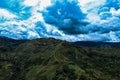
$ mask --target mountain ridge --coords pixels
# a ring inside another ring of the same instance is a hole
[[[120,48],[120,42],[103,42],[99,41],[101,42],[97,41],[98,42],[94,41],[78,41],[74,42],[69,42],[72,43],[78,46],[89,47],[103,48]],[[3,41],[5,40],[10,41],[14,41],[12,42],[16,41],[20,42],[21,40],[21,42],[28,41],[32,41],[27,39],[25,40],[21,39],[23,40],[13,39],[8,37],[2,36],[0,36],[0,40]],[[53,38],[37,38],[35,39],[32,40],[41,39],[55,39]],[[0,43],[4,43],[5,42],[0,42]],[[55,40],[59,40],[61,39],[57,39]]]
[[[119,80],[120,76],[120,51],[119,49],[103,49],[99,48],[87,47],[77,46],[72,43],[66,41],[58,40],[51,38],[46,39],[42,38],[41,39],[27,40],[20,42],[18,42],[22,40],[13,40],[5,39],[2,41],[6,43],[4,44],[0,44],[0,47],[2,46],[2,47],[6,49],[7,50],[3,50],[0,48],[0,80]],[[1,42],[1,38],[0,40]]]
[[[78,42],[73,42],[74,44],[79,46],[90,47],[103,48],[120,48],[120,42],[101,42],[87,41],[76,41]]]

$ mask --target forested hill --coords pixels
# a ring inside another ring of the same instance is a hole
[[[1,38],[0,39],[0,80],[119,80],[120,78],[120,49],[115,49],[117,48],[111,49],[105,49],[89,47],[81,47],[65,41],[58,40],[51,38],[43,39],[45,38],[30,40],[15,40],[8,38],[3,37]]]
[[[111,49],[110,48],[112,49],[113,48],[120,48],[120,42],[100,42],[86,41],[78,41],[76,42],[72,42],[75,44],[79,46],[90,47],[103,48]]]

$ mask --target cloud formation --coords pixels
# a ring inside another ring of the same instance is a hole
[[[88,23],[84,21],[85,17],[85,16],[84,12],[83,14],[77,2],[72,2],[66,1],[62,2],[60,1],[56,1],[52,6],[48,7],[47,8],[45,12],[43,12],[43,16],[46,23],[56,26],[57,28],[67,34],[72,34],[70,35],[74,34],[78,34],[85,33],[79,28],[85,26],[88,24]]]
[[[31,39],[44,37],[43,38],[51,37],[64,40],[71,41],[108,41],[115,42],[120,41],[120,35],[119,37],[120,29],[120,1],[118,0],[98,0],[100,1],[94,0],[46,0],[1,0],[0,3],[0,36],[5,36],[17,39]]]

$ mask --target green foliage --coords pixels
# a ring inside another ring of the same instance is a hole
[[[119,80],[120,78],[120,50],[118,49],[103,49],[86,47],[82,47],[76,46],[71,43],[64,41],[56,40],[51,38],[47,39],[37,39],[29,41],[18,41],[9,39],[5,39],[3,38],[1,39],[0,40],[0,80]]]

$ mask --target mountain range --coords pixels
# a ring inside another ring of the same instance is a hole
[[[102,48],[108,48],[106,49],[110,48],[108,49],[112,48],[110,49],[115,48],[120,48],[120,42],[101,42],[87,41],[76,41],[78,42],[73,42],[74,44],[80,46],[89,47]]]
[[[4,37],[1,37],[0,40],[0,80],[119,80],[120,78],[120,53],[119,44],[115,43],[93,42],[77,42],[73,43],[65,41],[55,39],[51,38],[44,38],[29,40],[16,40]]]

